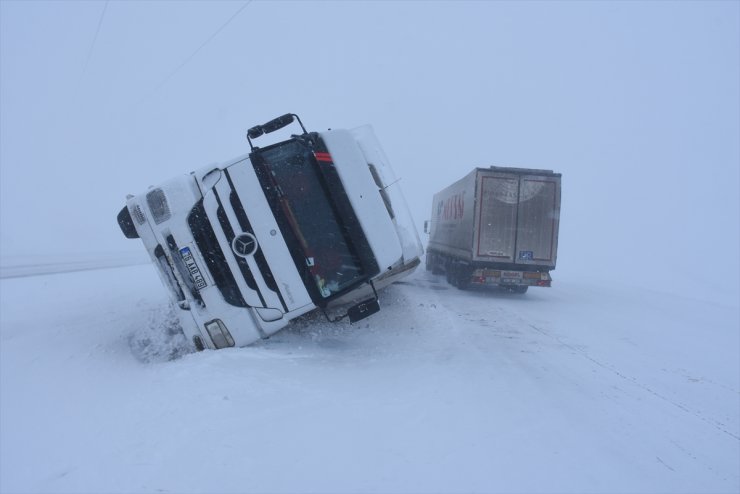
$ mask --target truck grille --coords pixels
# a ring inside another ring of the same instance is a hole
[[[261,249],[259,247],[255,255],[255,260],[261,275],[269,289],[277,294],[286,311],[287,307],[278,288],[277,283]],[[240,224],[242,231],[254,235],[252,228],[245,211],[232,185],[232,192],[230,195],[230,202]]]
[[[248,307],[239,289],[233,274],[229,268],[224,254],[218,242],[201,200],[197,203],[188,216],[188,223],[197,246],[216,285],[227,303],[240,307]]]
[[[260,246],[253,256],[259,273],[268,289],[277,295],[283,309],[287,312],[288,308],[286,303],[280,291],[276,280]],[[231,190],[229,197],[229,204],[234,212],[242,232],[249,233],[256,237],[246,212],[240,200],[228,170],[224,172]],[[243,262],[248,271],[249,269],[245,260],[236,256],[240,262]],[[262,294],[260,294],[261,301],[263,299]],[[229,237],[230,241],[233,237]]]
[[[254,277],[246,260],[242,257],[234,256],[234,257],[238,264],[242,275],[249,288],[257,292],[262,306],[266,306],[264,298],[260,292]],[[219,206],[217,213],[219,224],[230,244],[235,237],[235,234],[219,198]]]
[[[247,259],[236,255],[229,249],[221,248],[213,228],[220,228],[229,245],[236,235],[243,232],[255,235],[250,222],[227,171],[224,171],[229,183],[230,190],[227,198],[219,194],[215,187],[211,189],[217,200],[217,222],[209,221],[202,201],[193,209],[188,219],[191,230],[217,286],[228,303],[242,307],[250,307],[240,290],[235,276],[241,276],[248,287],[258,295],[259,303],[263,308],[268,306],[256,278],[260,277],[264,283],[262,287],[274,292],[286,313],[288,308],[278,288],[277,282],[260,247],[253,255],[257,270],[253,272]],[[238,272],[231,270],[225,256],[231,256],[238,266]],[[229,216],[237,218],[239,231],[235,231],[236,226],[229,221]],[[226,208],[230,208],[234,215],[228,214]]]

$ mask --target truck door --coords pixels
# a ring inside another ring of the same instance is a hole
[[[519,182],[519,202],[517,223],[516,256],[515,263],[520,264],[554,267],[556,262],[557,239],[560,205],[560,189],[559,176],[544,176],[522,175]]]
[[[511,174],[483,172],[480,176],[479,185],[479,213],[476,228],[477,235],[475,248],[477,258],[499,262],[514,262],[516,245],[517,207],[519,199],[519,179],[517,175]]]

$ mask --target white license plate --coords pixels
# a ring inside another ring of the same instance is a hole
[[[199,269],[193,256],[189,248],[184,246],[180,251],[181,256],[187,268],[194,283],[195,288],[198,290],[205,288],[207,284]]]

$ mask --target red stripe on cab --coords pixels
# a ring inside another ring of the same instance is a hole
[[[317,161],[327,162],[331,162],[332,160],[331,155],[328,153],[318,152],[314,153],[314,154]]]

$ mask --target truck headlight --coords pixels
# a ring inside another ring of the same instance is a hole
[[[228,330],[221,320],[216,319],[205,324],[205,328],[214,344],[214,346],[218,349],[229,347],[233,347],[235,343]]]
[[[157,188],[147,193],[146,197],[147,203],[152,214],[152,216],[156,224],[159,224],[167,220],[171,217],[170,209],[165,195],[162,189]]]

